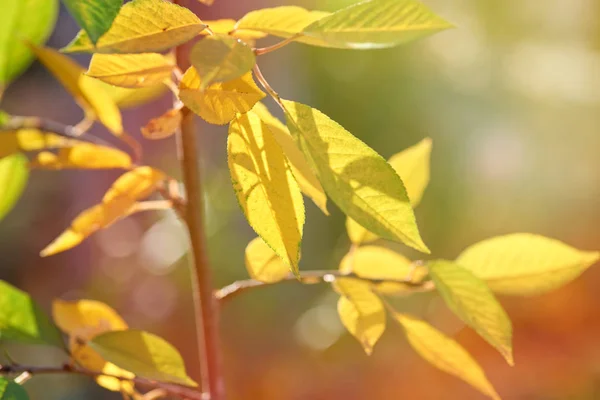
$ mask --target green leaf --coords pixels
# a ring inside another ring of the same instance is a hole
[[[580,251],[559,241],[534,234],[517,233],[509,235],[496,237],[474,244],[461,253],[456,262],[484,281],[495,292],[512,295],[533,295],[545,293],[562,286],[575,279],[589,267],[598,261],[600,257],[600,252]]]
[[[33,59],[33,55],[29,48],[24,44],[24,40],[37,44],[43,44],[52,31],[58,14],[59,5],[58,0],[2,0],[0,15],[0,96],[6,85],[27,68]]]
[[[510,365],[514,364],[512,353],[512,325],[508,316],[485,283],[475,276],[471,272],[452,262],[443,260],[428,263],[430,275],[435,284],[436,288],[449,308],[464,322],[471,327],[484,339],[499,351]]]
[[[294,273],[298,273],[298,266],[303,227],[305,219],[303,198],[297,183],[294,178],[290,167],[282,151],[269,128],[254,112],[250,111],[245,114],[237,116],[230,125],[228,140],[228,162],[233,186],[239,203],[249,223],[256,232],[275,253],[291,267]]]
[[[147,332],[136,330],[126,330],[124,331],[112,331],[96,336],[88,344],[105,359],[121,368],[131,372],[137,376],[153,380],[176,383],[188,386],[198,386],[187,374],[183,360],[180,354],[170,343],[155,335]]]
[[[254,66],[256,61],[255,55],[251,48],[243,42],[233,37],[224,35],[209,36],[195,44],[190,54],[190,60],[192,64],[196,69],[201,81],[201,90],[216,82],[226,82],[240,77],[251,70]]]
[[[386,239],[400,241],[420,251],[428,253],[429,251],[420,236],[412,207],[401,179],[387,162],[371,148],[347,131],[340,125],[319,111],[308,106],[283,99],[288,126],[306,159],[316,173],[327,194],[340,208],[343,212],[374,233]]]
[[[338,302],[338,313],[343,324],[346,328],[361,344],[368,355],[372,353],[374,346],[385,331],[386,323],[386,315],[384,305],[377,295],[372,292],[368,283],[360,280],[348,278],[338,278],[334,283],[334,288],[341,296]]]
[[[5,340],[19,342],[29,344],[47,344],[64,348],[64,344],[60,333],[58,329],[50,320],[41,309],[31,298],[28,294],[3,281],[0,281],[0,340]]]
[[[306,36],[323,41],[326,47],[357,49],[372,49],[392,47],[412,41],[452,27],[452,25],[437,16],[421,3],[415,0],[372,0],[349,6],[315,22],[305,28],[302,33]]]
[[[5,216],[12,209],[22,194],[26,186],[29,175],[28,159],[22,154],[16,154],[6,157],[0,159],[0,222]]]
[[[427,323],[408,315],[395,313],[394,318],[402,327],[410,344],[418,354],[435,367],[443,371],[462,379],[478,390],[495,400],[499,400],[500,398],[491,384],[480,366],[462,346]]]
[[[83,28],[95,45],[99,38],[110,28],[122,5],[122,0],[63,0],[63,1],[69,12],[77,22],[81,28]]]
[[[28,394],[22,386],[18,384],[3,377],[0,377],[0,400],[28,400],[29,398]]]

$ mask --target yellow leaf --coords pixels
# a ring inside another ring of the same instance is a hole
[[[144,137],[153,140],[164,139],[176,133],[180,126],[182,119],[182,115],[180,109],[171,109],[159,117],[150,120],[145,126],[141,128],[141,132]]]
[[[245,262],[246,268],[251,278],[268,283],[272,283],[280,281],[289,275],[290,269],[259,236],[250,242],[246,248],[245,253]]]
[[[122,55],[106,54],[96,54],[92,57],[89,68],[86,74],[112,85],[129,88],[146,87],[159,84],[171,77],[174,66],[171,60],[161,54],[155,53],[145,53],[143,54],[126,54]]]
[[[134,0],[123,5],[110,28],[94,45],[85,31],[80,31],[78,35],[63,51],[70,52],[127,53],[145,53],[160,52],[179,45],[190,40],[206,27],[190,10],[165,0]]]
[[[249,41],[250,42],[254,41],[254,40],[263,38],[268,35],[262,32],[258,32],[249,30],[240,30],[234,31],[236,21],[232,19],[219,19],[221,20],[205,21],[204,22],[214,33],[219,34],[226,34],[240,39],[244,41],[250,45]],[[201,32],[201,35],[208,35],[209,33],[205,30]]]
[[[404,256],[384,247],[374,246],[364,246],[356,249],[348,253],[344,258],[340,264],[340,272],[347,273],[353,272],[358,276],[366,279],[404,281],[415,283],[422,282],[428,274],[427,269],[422,266],[414,264]],[[389,295],[401,294],[406,293],[411,291],[411,287],[402,283],[394,282],[384,282],[373,285],[378,292]]]
[[[334,286],[341,296],[338,302],[338,313],[343,324],[346,328],[361,344],[368,355],[372,353],[374,346],[385,330],[386,324],[386,317],[384,305],[377,295],[372,292],[368,283],[359,280],[347,278],[340,278],[335,281]]]
[[[541,236],[524,233],[518,233],[485,240],[468,248],[457,258],[456,262],[487,283],[492,290],[499,293],[514,295],[534,295],[548,292],[566,284],[576,278],[584,271],[599,260],[600,256],[599,252],[580,251],[559,241]]]
[[[269,247],[291,267],[294,273],[298,273],[298,266],[303,225],[305,220],[303,198],[285,157],[269,128],[256,114],[250,111],[246,114],[240,115],[230,124],[228,140],[228,162],[233,186],[239,203],[250,225]]]
[[[480,366],[462,346],[425,322],[408,315],[395,313],[394,318],[402,327],[410,344],[418,354],[435,367],[445,372],[455,376],[463,380],[492,399],[499,400],[500,398],[491,384]]]
[[[148,196],[156,189],[157,185],[166,178],[163,172],[148,167],[139,167],[134,170],[127,172],[115,181],[104,197],[102,203],[85,210],[75,218],[70,227],[51,243],[41,252],[41,256],[49,256],[75,247],[92,234],[99,230],[107,227],[122,218],[138,210],[135,206],[137,201]]]
[[[400,241],[422,252],[429,252],[420,236],[413,211],[401,179],[386,161],[377,153],[334,121],[319,111],[303,104],[283,100],[289,129],[312,168],[316,171],[321,183],[328,195],[340,208],[346,214],[374,233],[386,239]]]
[[[355,4],[322,18],[303,29],[303,34],[321,42],[316,44],[328,47],[358,49],[373,49],[391,47],[418,39],[452,27],[453,26],[434,14],[418,0],[371,0]]]
[[[39,153],[30,165],[32,168],[60,170],[61,169],[109,169],[118,168],[127,169],[132,166],[131,159],[129,155],[118,149],[86,143],[82,143],[71,147],[60,149],[58,153],[44,152]]]
[[[140,88],[124,88],[106,84],[104,82],[98,81],[103,84],[103,88],[119,108],[124,109],[136,107],[143,105],[159,98],[169,91],[169,88],[163,83],[157,84],[152,86]]]
[[[265,97],[265,93],[260,90],[253,80],[251,72],[241,77],[231,81],[219,83],[215,83],[209,86],[203,91],[200,90],[201,82],[195,68],[191,67],[185,73],[180,85],[180,91],[179,96],[181,101],[191,110],[209,123],[221,125],[229,123],[234,118],[237,113],[245,113],[252,109],[256,103]]]
[[[285,154],[290,164],[294,176],[302,192],[308,197],[321,209],[324,214],[329,215],[327,208],[327,197],[321,184],[304,157],[291,136],[286,126],[270,113],[265,105],[259,102],[254,107],[252,111],[256,113],[264,123],[268,125],[270,130]]]
[[[36,129],[21,129],[12,131],[4,131],[0,132],[0,158],[16,153],[23,152],[27,152],[67,147],[85,143],[85,142],[60,136],[53,133],[49,133]]]
[[[419,143],[391,157],[388,162],[402,179],[412,206],[415,208],[420,202],[423,194],[429,182],[430,176],[430,165],[431,139],[427,138]],[[346,226],[348,234],[352,243],[358,244],[370,242],[376,240],[378,237],[367,230],[350,218],[346,220]]]
[[[113,133],[118,136],[122,135],[123,131],[121,114],[117,106],[112,99],[105,91],[103,86],[96,80],[85,75],[82,67],[73,60],[66,56],[50,48],[40,47],[30,44],[29,46],[38,58],[45,66],[61,83],[70,94],[74,97],[76,101],[84,110],[88,118],[97,119]]]
[[[435,284],[436,288],[449,308],[464,322],[471,327],[484,339],[499,351],[510,365],[514,364],[512,353],[512,325],[508,316],[485,283],[475,276],[469,271],[452,262],[441,260],[428,263],[431,278]]]

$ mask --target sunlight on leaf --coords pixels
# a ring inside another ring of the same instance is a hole
[[[94,45],[85,31],[81,31],[78,35],[63,51],[68,52],[127,53],[145,53],[160,52],[179,45],[188,41],[197,35],[205,27],[195,14],[188,9],[163,0],[133,0],[122,7],[109,30]]]
[[[510,320],[503,308],[483,281],[476,277],[469,271],[450,261],[439,260],[428,263],[431,278],[435,282],[435,286],[449,308],[464,322],[471,327],[484,339],[499,351],[510,365],[514,365],[512,353],[512,325]]]
[[[63,0],[63,1],[69,12],[77,22],[79,26],[85,30],[93,43],[96,43],[101,36],[111,27],[113,21],[119,12],[123,2],[122,0]]]
[[[151,119],[145,126],[141,128],[141,132],[144,137],[148,139],[155,140],[163,139],[171,136],[175,134],[179,128],[182,120],[182,114],[180,109],[173,109],[169,110],[159,117]]]
[[[289,162],[294,176],[302,192],[314,202],[321,210],[325,215],[329,215],[327,208],[327,197],[324,190],[315,174],[307,162],[304,156],[297,146],[288,129],[281,121],[272,115],[264,104],[259,102],[254,107],[252,111],[256,113],[264,123],[268,125],[269,129],[281,147]]]
[[[422,252],[429,253],[420,236],[413,211],[402,181],[390,165],[377,153],[334,121],[319,111],[303,104],[283,100],[289,129],[309,163],[316,172],[327,194],[340,208],[345,213],[377,235],[390,240],[400,241]]]
[[[508,235],[491,238],[473,245],[463,251],[456,261],[484,281],[495,292],[512,295],[535,295],[549,292],[570,282],[579,276],[589,267],[597,262],[600,257],[600,252],[580,251],[559,241],[534,234],[517,233]]]
[[[132,167],[132,161],[129,155],[120,150],[104,146],[97,145],[89,143],[83,143],[74,146],[60,149],[57,154],[45,151],[37,154],[30,164],[30,168],[55,170],[68,169],[127,169]]]
[[[123,55],[105,54],[96,54],[92,57],[89,68],[86,75],[103,81],[111,85],[129,88],[133,88],[153,86],[169,79],[175,66],[168,57],[155,53],[144,53],[142,54],[127,54]]]
[[[242,40],[250,45],[257,39],[265,38],[268,35],[266,33],[249,30],[235,30],[236,21],[232,19],[221,19],[219,20],[207,21],[203,21],[214,33],[218,34],[229,35],[237,38]],[[206,30],[199,33],[202,35],[208,35],[208,31],[207,33]]]
[[[97,336],[90,342],[90,346],[110,362],[141,377],[153,380],[175,383],[188,386],[198,386],[187,374],[182,357],[176,349],[162,338],[147,332],[135,330],[125,330],[105,333]]]
[[[28,344],[44,344],[64,348],[63,340],[57,328],[28,294],[7,283],[4,281],[0,281],[0,340],[13,341]]]
[[[29,400],[29,397],[27,393],[24,388],[20,385],[3,377],[0,377],[0,400]]]
[[[0,158],[21,152],[27,152],[68,147],[86,143],[75,139],[66,138],[53,133],[49,133],[36,129],[19,129],[19,130],[0,131]]]
[[[253,111],[240,115],[231,123],[228,138],[228,161],[233,187],[240,205],[250,225],[263,240],[291,267],[293,272],[297,274],[300,255],[300,246],[305,217],[303,199],[297,183],[294,178],[290,167],[281,149],[269,128]]]
[[[245,262],[246,268],[251,278],[262,282],[271,283],[280,281],[286,277],[290,271],[290,267],[282,261],[280,257],[258,236],[248,244],[245,251]]]
[[[491,384],[488,380],[483,370],[473,358],[462,346],[427,323],[411,316],[404,314],[395,313],[394,318],[402,327],[409,343],[418,354],[435,367],[445,372],[462,379],[478,390],[495,400],[499,400],[500,398]]]
[[[420,2],[416,0],[371,0],[352,5],[320,19],[303,29],[302,33],[311,38],[321,41],[325,47],[356,49],[374,49],[391,47],[415,40],[452,27],[453,26],[436,15]]]
[[[27,184],[29,177],[28,159],[23,154],[17,154],[8,157],[0,158],[0,221],[11,211],[23,193]]]
[[[139,88],[124,88],[107,84],[101,81],[98,82],[102,84],[103,88],[116,105],[121,109],[125,109],[138,107],[158,99],[166,94],[170,90],[163,82],[152,86]]]
[[[369,356],[372,352],[374,346],[384,332],[386,325],[386,315],[384,305],[377,295],[372,292],[368,283],[359,280],[347,278],[338,278],[334,283],[334,288],[341,296],[338,302],[338,313],[343,324],[346,328],[361,344],[363,348]]]
[[[201,81],[194,67],[190,67],[186,72],[180,84],[180,91],[179,95],[180,99],[187,107],[206,121],[213,124],[223,125],[228,123],[233,120],[237,113],[245,113],[252,109],[255,104],[265,97],[265,93],[260,90],[254,81],[250,72],[237,79],[231,81],[220,83],[215,83],[209,86],[204,91],[200,91]]]

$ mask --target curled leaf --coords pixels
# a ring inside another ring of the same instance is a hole
[[[148,139],[155,140],[163,139],[171,136],[176,133],[180,126],[182,119],[182,114],[180,109],[173,109],[169,110],[159,117],[151,119],[145,126],[141,128],[141,132],[144,137]]]

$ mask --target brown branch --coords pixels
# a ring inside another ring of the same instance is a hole
[[[433,290],[434,286],[432,281],[414,282],[410,279],[410,275],[407,279],[400,280],[388,279],[375,279],[367,278],[351,273],[346,273],[336,270],[318,270],[314,271],[308,271],[300,272],[300,277],[290,274],[280,281],[267,283],[252,279],[237,281],[214,292],[214,297],[219,301],[223,302],[243,293],[251,289],[270,286],[280,283],[291,282],[297,282],[305,284],[327,283],[331,283],[340,278],[351,278],[369,282],[373,284],[388,283],[398,283],[410,287],[412,292],[423,292]]]
[[[121,381],[130,381],[142,387],[149,389],[162,389],[166,394],[189,400],[207,400],[207,395],[199,390],[194,388],[179,385],[171,383],[161,382],[139,377],[129,378],[103,373],[75,367],[67,364],[57,367],[48,367],[14,365],[0,365],[0,375],[20,375],[27,374],[27,376],[54,374],[74,374],[87,376],[92,378],[96,378],[100,376],[105,376],[117,379]]]

